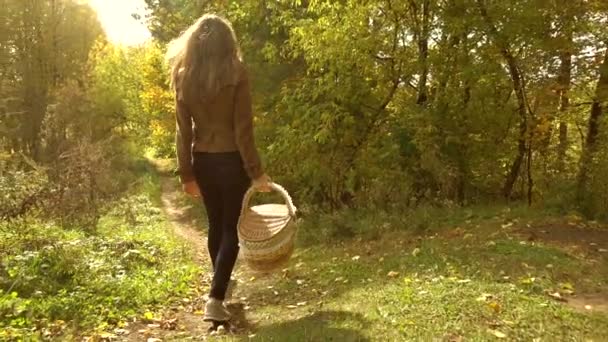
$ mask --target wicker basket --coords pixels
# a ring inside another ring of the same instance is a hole
[[[296,229],[296,209],[287,191],[279,185],[271,183],[272,189],[282,195],[287,204],[267,204],[250,207],[250,202],[256,191],[252,187],[248,190],[243,199],[243,204],[238,226],[238,232],[241,257],[253,271],[267,273],[281,268],[290,258],[293,252]]]

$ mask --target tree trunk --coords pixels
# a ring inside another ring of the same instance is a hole
[[[512,163],[506,178],[503,188],[503,195],[508,201],[511,197],[513,188],[520,174],[522,164],[527,153],[528,117],[526,106],[526,97],[524,89],[524,82],[516,60],[511,52],[507,43],[501,37],[496,27],[489,16],[482,0],[477,0],[477,5],[481,15],[488,27],[490,37],[494,40],[507,64],[514,91],[516,95],[518,106],[517,111],[520,117],[518,144],[517,155]],[[530,193],[533,190],[529,189]]]
[[[568,48],[560,54],[560,67],[558,79],[560,101],[559,110],[559,138],[557,164],[557,169],[561,174],[565,168],[566,153],[568,148],[568,124],[566,118],[566,114],[569,108],[569,92],[571,84],[572,55]],[[569,37],[571,42],[572,38],[572,34],[570,32]]]
[[[600,67],[600,76],[597,84],[589,118],[587,133],[583,150],[581,157],[578,181],[578,197],[579,201],[584,200],[589,178],[589,173],[597,147],[598,138],[600,131],[600,122],[603,115],[603,109],[602,105],[604,101],[608,100],[608,47],[605,52],[604,59]]]
[[[422,105],[426,103],[428,99],[428,89],[427,85],[428,79],[428,43],[430,31],[430,0],[424,0],[422,6],[422,23],[420,28],[419,26],[418,41],[418,47],[420,71],[420,76],[418,85],[417,104]]]

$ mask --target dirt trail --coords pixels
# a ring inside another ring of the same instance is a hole
[[[185,201],[178,183],[169,175],[162,171],[162,166],[157,165],[161,174],[161,192],[162,209],[166,214],[176,234],[192,247],[194,261],[202,268],[202,274],[197,284],[196,292],[199,294],[194,299],[184,299],[183,303],[174,305],[165,312],[162,319],[149,322],[138,322],[128,327],[130,332],[123,341],[173,341],[177,340],[202,341],[207,340],[210,334],[216,334],[209,331],[210,324],[203,321],[203,312],[206,299],[206,293],[210,284],[210,264],[207,252],[206,237],[193,216],[192,210],[198,210]],[[233,316],[231,331],[235,333],[244,334],[249,330],[247,321],[244,316],[243,305],[239,303],[233,303],[228,307]]]
[[[182,238],[188,243],[191,244],[195,252],[194,255],[195,261],[200,264],[208,265],[207,247],[205,243],[205,237],[201,232],[195,228],[194,221],[188,212],[191,208],[178,205],[181,191],[172,179],[165,175],[161,179],[161,189],[162,193],[161,198],[163,209],[172,224],[174,230],[177,235]]]

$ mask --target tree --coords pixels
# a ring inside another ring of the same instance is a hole
[[[22,1],[12,0],[5,0],[2,9],[6,25],[10,29],[2,30],[2,46],[3,63],[1,71],[3,76],[1,91],[6,95],[8,111],[1,120],[12,127],[11,131],[10,144],[13,150],[23,151],[37,158],[41,158],[41,137],[42,127],[47,111],[47,106],[52,103],[56,89],[69,79],[83,79],[89,51],[92,45],[102,34],[102,29],[90,7],[70,0],[26,0]]]

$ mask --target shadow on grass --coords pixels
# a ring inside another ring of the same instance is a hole
[[[359,341],[371,341],[360,332],[370,324],[360,315],[343,311],[320,311],[310,315],[296,320],[278,323],[265,326],[259,326],[253,338],[248,337],[243,339],[245,341],[291,341],[295,342],[304,341],[338,341],[342,342]]]

